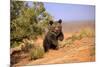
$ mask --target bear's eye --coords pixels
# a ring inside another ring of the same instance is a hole
[[[55,26],[59,28],[62,29],[62,26],[58,24],[59,25]]]

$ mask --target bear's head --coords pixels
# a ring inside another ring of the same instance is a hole
[[[57,21],[49,21],[49,31],[56,32],[54,33],[60,34],[58,33],[62,32],[62,24],[61,26],[62,20],[60,19]]]

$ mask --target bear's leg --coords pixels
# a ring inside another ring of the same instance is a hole
[[[50,44],[48,42],[46,38],[43,42],[43,47],[45,52],[49,52],[48,51],[50,47]]]
[[[48,52],[49,48],[49,45],[48,44],[44,44],[43,47],[44,47],[44,51],[47,52]]]
[[[64,39],[64,35],[61,31],[60,34],[57,36],[58,40],[62,41]]]
[[[52,45],[54,44],[50,45],[50,48],[53,49],[58,50],[59,49],[58,45]]]

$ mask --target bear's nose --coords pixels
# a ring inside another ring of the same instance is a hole
[[[61,31],[60,30],[60,29],[56,27],[55,30],[57,32]]]

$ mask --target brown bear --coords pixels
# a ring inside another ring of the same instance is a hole
[[[64,38],[64,36],[62,30],[62,24],[61,26],[62,21],[61,18],[60,20],[53,22],[55,21],[49,21],[49,27],[48,25],[49,29],[49,30],[46,35],[43,41],[43,43],[44,51],[47,52],[50,48],[54,49],[58,49],[58,40],[62,41]]]

